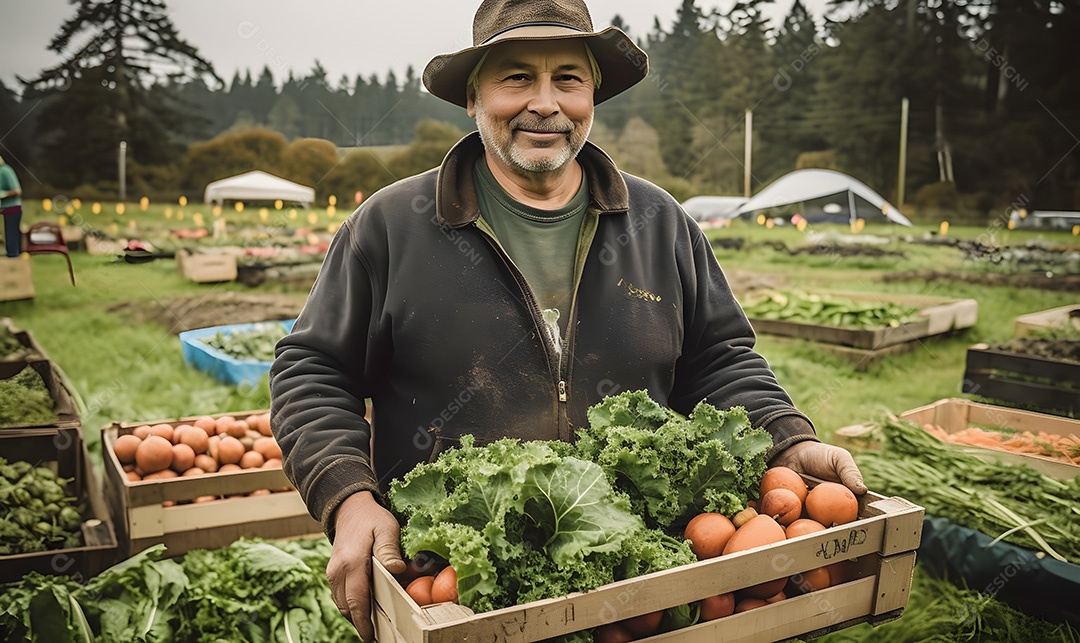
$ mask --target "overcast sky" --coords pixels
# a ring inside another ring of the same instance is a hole
[[[374,73],[382,79],[390,68],[401,78],[410,63],[419,73],[433,56],[471,46],[471,23],[479,0],[389,0],[167,0],[172,19],[181,36],[198,49],[199,53],[213,64],[218,74],[228,83],[235,70],[250,68],[254,78],[267,64],[279,83],[290,69],[303,76],[318,58],[334,86],[343,73],[352,80],[359,72],[366,77]],[[61,60],[46,47],[63,22],[75,13],[68,0],[0,0],[0,80],[13,89],[16,75],[28,79]],[[681,0],[587,0],[596,28],[606,27],[617,13],[629,27],[632,37],[645,37],[657,16],[665,28],[669,27]],[[768,17],[779,20],[787,13],[792,0],[777,0],[765,10]],[[697,0],[699,8],[730,8],[732,1]],[[819,19],[827,0],[802,0]]]

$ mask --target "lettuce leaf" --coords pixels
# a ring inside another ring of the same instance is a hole
[[[651,399],[646,391],[632,391],[609,397],[588,411],[589,426],[578,430],[577,457],[598,463],[616,489],[628,495],[634,512],[643,515],[648,526],[669,530],[684,524],[690,515],[705,511],[715,511],[729,515],[743,508],[748,499],[756,494],[757,483],[766,468],[765,456],[772,445],[772,439],[765,430],[752,428],[745,410],[739,406],[725,411],[702,402],[685,418]]]

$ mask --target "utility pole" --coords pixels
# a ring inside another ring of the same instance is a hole
[[[908,119],[909,113],[909,99],[905,96],[902,100],[899,158],[899,166],[897,208],[903,207],[905,195],[906,165]]]
[[[752,174],[751,170],[752,156],[752,111],[748,110],[745,116],[745,134],[744,157],[744,196],[748,198],[751,196],[751,178]]]
[[[127,145],[126,141],[120,141],[119,145],[118,160],[119,186],[119,201],[123,203],[126,199],[126,151]]]

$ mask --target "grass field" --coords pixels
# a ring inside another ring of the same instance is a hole
[[[979,306],[978,323],[970,330],[927,340],[909,353],[887,357],[863,370],[812,343],[761,336],[757,345],[799,407],[809,415],[826,441],[838,428],[961,394],[966,347],[976,342],[1011,338],[1015,316],[1078,302],[1077,293],[1002,286],[982,286],[944,280],[881,282],[882,275],[902,270],[931,269],[945,272],[971,270],[957,248],[912,244],[905,235],[919,237],[937,231],[937,226],[908,229],[870,226],[860,233],[888,238],[883,248],[903,256],[847,257],[832,254],[790,256],[777,242],[791,248],[815,239],[790,227],[769,229],[748,223],[707,231],[712,240],[744,239],[743,249],[717,249],[717,256],[737,292],[745,275],[763,276],[788,288],[822,288],[977,299]],[[0,316],[11,317],[18,326],[31,330],[52,358],[62,367],[85,403],[84,431],[96,454],[100,428],[113,421],[131,421],[264,408],[270,404],[266,385],[247,390],[226,386],[184,364],[178,339],[161,323],[137,320],[130,311],[160,309],[160,303],[174,297],[215,297],[223,293],[271,293],[303,299],[306,293],[273,283],[254,290],[239,284],[198,285],[181,278],[171,258],[133,266],[109,257],[72,253],[78,286],[69,285],[63,258],[54,254],[32,257],[36,297],[31,301],[0,303]],[[190,226],[194,213],[201,212],[204,222],[215,215],[205,208],[184,207],[185,220],[177,220],[179,206],[151,205],[145,212],[132,205],[121,216],[113,204],[103,204],[101,214],[93,215],[88,203],[69,214],[67,223],[102,230],[153,236],[166,228]],[[348,208],[329,215],[325,208],[300,211],[291,219],[288,211],[250,209],[224,211],[221,216],[236,226],[263,224],[282,228],[331,226],[343,220]],[[1069,234],[952,227],[949,236],[1014,244],[1038,242],[1077,246],[1079,241]],[[846,631],[841,640],[871,640],[896,628],[877,630],[861,627]],[[898,626],[937,605],[934,594],[924,594]],[[35,203],[27,205],[27,222],[56,217]],[[831,228],[826,234],[850,234],[846,228]],[[957,621],[958,637],[969,624]],[[928,582],[917,572],[916,583]]]

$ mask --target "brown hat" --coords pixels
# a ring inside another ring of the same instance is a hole
[[[497,43],[511,41],[580,38],[587,43],[602,74],[602,84],[594,93],[594,104],[598,104],[630,88],[644,78],[648,71],[648,56],[624,33],[614,26],[595,33],[588,9],[583,0],[484,0],[474,17],[473,30],[473,46],[454,53],[436,56],[425,66],[423,83],[433,95],[460,106],[467,107],[466,87],[469,76],[488,48]]]

